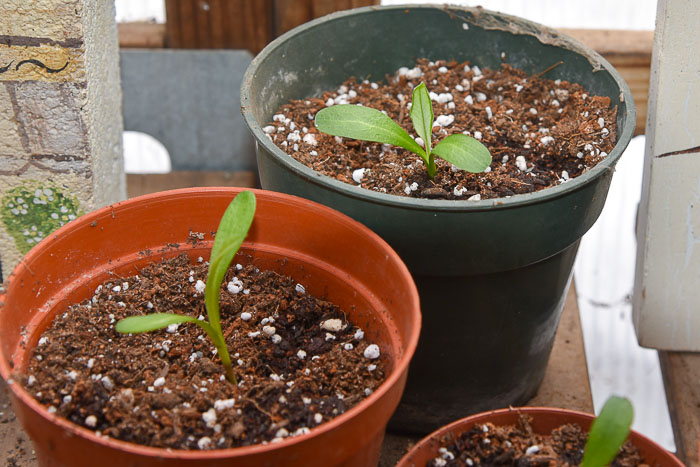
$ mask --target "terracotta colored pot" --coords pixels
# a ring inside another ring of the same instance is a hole
[[[438,456],[438,451],[441,446],[441,441],[446,435],[451,434],[458,436],[464,432],[469,431],[474,425],[489,422],[497,426],[517,424],[520,413],[532,416],[532,427],[535,433],[548,434],[557,427],[570,423],[578,424],[584,430],[589,430],[594,419],[593,415],[581,412],[556,408],[536,407],[524,407],[496,410],[482,413],[461,419],[441,428],[419,441],[398,463],[396,467],[424,467],[428,461]],[[645,459],[651,465],[665,467],[683,467],[683,463],[679,461],[676,457],[648,438],[632,430],[628,439],[638,448]]]
[[[194,247],[186,242],[190,231],[213,232],[228,203],[241,188],[198,188],[159,193],[121,202],[84,216],[64,226],[30,251],[9,277],[6,292],[0,298],[0,374],[8,382],[16,414],[34,443],[41,466],[143,466],[148,465],[189,466],[376,465],[385,427],[403,392],[410,358],[416,348],[421,320],[417,290],[407,269],[395,252],[371,230],[332,209],[292,196],[256,190],[258,212],[241,251],[254,257],[258,266],[284,273],[305,284],[309,293],[326,297],[343,308],[354,322],[365,330],[367,337],[377,342],[391,361],[387,380],[369,397],[345,413],[303,435],[272,444],[208,451],[177,451],[142,446],[96,436],[93,432],[49,413],[18,384],[11,382],[14,372],[22,372],[41,333],[64,307],[89,297],[96,286],[108,277],[108,271],[123,275],[162,256],[158,252],[144,258],[142,251],[157,251],[168,243],[181,245],[170,256],[186,251],[191,257],[208,256],[212,241]]]

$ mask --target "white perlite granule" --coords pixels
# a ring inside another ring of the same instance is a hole
[[[216,425],[217,417],[215,408],[212,408],[202,414],[202,418],[205,423],[207,427],[212,428]]]
[[[369,345],[368,345],[363,354],[365,358],[371,359],[375,359],[379,358],[380,354],[380,350],[377,344],[371,344]]]
[[[344,327],[341,319],[330,319],[326,320],[321,323],[321,328],[327,331],[336,332],[341,331]]]

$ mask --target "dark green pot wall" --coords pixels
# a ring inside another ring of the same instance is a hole
[[[242,113],[255,138],[261,183],[264,188],[294,194],[331,206],[366,224],[391,244],[410,267],[421,293],[424,327],[419,347],[411,367],[406,395],[394,420],[427,431],[467,413],[525,402],[541,382],[562,308],[579,239],[596,220],[604,204],[615,163],[632,137],[635,118],[631,93],[622,79],[603,58],[576,42],[549,29],[523,20],[482,10],[455,7],[413,6],[370,8],[338,13],[307,23],[272,42],[255,59],[246,73],[241,91]],[[578,82],[595,94],[609,96],[618,110],[619,137],[617,146],[601,164],[568,183],[532,194],[482,201],[417,200],[372,192],[319,175],[279,150],[262,131],[279,107],[291,99],[313,96],[335,88],[351,76],[380,80],[402,66],[412,66],[416,58],[468,60],[482,67],[500,67],[502,51],[506,53],[506,62],[534,74],[559,61],[564,62],[545,77]],[[482,343],[491,344],[486,352]]]
[[[535,393],[543,378],[569,285],[574,261],[578,247],[577,242],[549,259],[525,267],[498,273],[468,276],[427,276],[414,274],[424,312],[423,324],[418,349],[413,359],[402,401],[389,426],[398,431],[426,432],[470,414],[503,407],[524,405]]]

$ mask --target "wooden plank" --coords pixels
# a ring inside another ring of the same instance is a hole
[[[180,14],[180,21],[179,26],[182,40],[178,48],[198,48],[197,35],[196,12],[197,9],[196,0],[181,0],[176,3]],[[166,18],[167,16],[167,9],[166,11]]]
[[[180,20],[179,0],[165,0],[166,16],[166,35],[164,41],[169,48],[180,48],[183,41],[180,26]],[[120,37],[120,46],[121,44],[121,35]]]
[[[666,391],[666,395],[674,433],[677,456],[689,466],[700,466],[700,353],[660,351],[659,355]]]
[[[379,4],[379,0],[274,0],[274,9],[273,16],[275,20],[274,29],[274,35],[278,36],[291,29],[313,19],[338,11],[359,7]]]
[[[211,24],[210,22],[211,48],[225,48],[225,35],[223,18],[224,20],[224,12],[222,4],[223,0],[209,0],[210,12],[210,16]]]
[[[168,46],[175,48],[245,48],[257,54],[268,42],[282,33],[314,18],[335,11],[362,6],[379,4],[379,0],[215,0],[204,2],[199,0],[166,0],[166,15],[168,23],[166,30]]]
[[[274,23],[274,31],[277,36],[298,26],[313,19],[312,4],[312,0],[274,0],[274,9],[273,13]]]
[[[558,328],[553,348],[543,382],[536,396],[527,403],[528,406],[543,406],[567,408],[592,413],[594,409],[591,394],[582,333],[574,285],[572,284],[566,299],[565,306]],[[403,455],[422,437],[387,432],[383,443],[379,467],[393,467]]]
[[[208,49],[212,48],[211,23],[212,20],[216,21],[216,19],[212,19],[210,3],[207,1],[198,1],[194,6],[194,18],[192,18],[192,22],[194,25],[196,32],[196,40],[197,48]]]
[[[582,29],[564,28],[560,31],[592,48],[602,55],[607,56],[617,55],[632,56],[637,56],[644,60],[649,60],[653,41],[653,31]]]
[[[166,10],[167,26],[166,30],[168,46],[174,48],[237,48],[248,49],[255,53],[262,49],[272,38],[272,0],[214,0],[206,2],[199,0],[166,0]]]
[[[536,396],[528,402],[527,406],[549,406],[560,407],[592,413],[594,409],[590,386],[580,319],[576,296],[575,287],[573,283],[567,296],[564,310],[558,328],[549,362],[543,382]]]
[[[259,0],[254,2],[243,0],[243,15],[245,24],[247,28],[247,37],[249,37],[249,45],[241,44],[239,48],[246,48],[252,52],[257,53],[265,47],[276,35],[274,35],[274,24],[272,14],[273,4],[273,0]]]
[[[608,59],[612,59],[620,66],[642,65],[650,63],[651,55],[653,31],[560,29],[560,31],[576,39],[600,53]],[[141,47],[146,47],[148,43],[160,43],[164,41],[165,30],[162,24],[143,22],[134,22],[130,23],[119,23],[120,35],[120,45],[123,47],[130,43],[137,43],[142,40]],[[210,9],[212,15],[227,17],[241,17],[240,11],[236,3],[229,0],[211,0]],[[179,9],[170,7],[168,11],[167,24],[179,21]],[[316,18],[328,9],[314,5],[313,13]],[[373,3],[367,0],[354,0],[353,7]],[[275,0],[275,7],[289,0]],[[262,13],[264,9],[256,10],[256,14]],[[172,3],[172,0],[166,0],[166,4]],[[261,0],[260,5],[265,6],[265,2]],[[171,35],[169,28],[166,35]],[[312,0],[303,0],[308,3]],[[128,37],[135,34],[137,37]]]
[[[237,6],[235,3],[227,0],[222,0],[222,16],[219,21],[225,37],[225,47],[230,48],[240,47],[250,50],[254,50],[250,47],[245,46],[246,42],[246,28],[245,21],[242,15],[238,13]]]
[[[163,174],[127,174],[127,194],[129,198],[133,197],[156,192],[188,187],[205,186],[258,187],[256,173],[246,171],[232,172],[179,171]]]
[[[367,6],[376,5],[380,4],[379,0],[312,0],[313,8],[312,18],[316,18],[337,11]]]
[[[120,48],[161,48],[165,47],[166,26],[165,24],[142,22],[131,22],[129,23],[120,23],[117,25],[118,29],[119,43]]]

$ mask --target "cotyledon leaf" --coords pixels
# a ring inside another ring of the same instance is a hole
[[[146,315],[127,317],[117,322],[115,329],[117,332],[127,334],[136,334],[153,331],[164,328],[172,324],[179,324],[189,322],[197,322],[198,320],[194,317],[168,313],[154,313]]]
[[[488,149],[481,143],[477,140],[469,136],[462,134],[454,134],[445,138],[441,141],[433,148],[432,152],[447,161],[459,168],[474,173],[478,173],[483,171],[491,164],[492,158]]]
[[[385,114],[375,109],[367,107],[348,104],[340,104],[322,109],[316,114],[315,121],[316,127],[322,132],[332,135],[393,145],[402,147],[419,155],[427,162],[427,156],[425,152],[406,131]]]
[[[431,151],[431,135],[434,117],[431,100],[425,84],[421,82],[414,90],[412,100],[410,114],[416,132],[423,140],[425,144],[425,150],[429,155]]]

